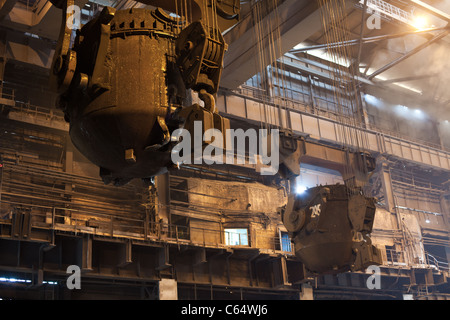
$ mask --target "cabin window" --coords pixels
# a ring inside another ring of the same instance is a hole
[[[281,250],[281,251],[290,252],[292,251],[291,244],[291,240],[287,232],[280,231]]]
[[[225,231],[225,241],[226,245],[235,246],[247,246],[249,245],[248,238],[248,229],[246,228],[227,228],[223,231]]]

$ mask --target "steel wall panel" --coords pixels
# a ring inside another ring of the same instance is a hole
[[[318,139],[319,141],[320,137],[320,132],[318,119],[314,117],[303,115],[302,116],[303,126],[304,132],[310,134],[311,138]]]
[[[376,151],[380,151],[379,148],[378,142],[376,134],[368,133],[367,136],[367,141],[368,145],[367,147],[371,150]]]
[[[299,132],[303,132],[303,128],[301,114],[298,114],[300,113],[290,111],[290,117],[291,127],[293,131]]]
[[[261,121],[262,119],[261,109],[261,105],[260,103],[253,100],[251,100],[247,99],[246,102],[247,111],[247,115],[249,119],[257,121]]]
[[[349,141],[350,136],[354,137],[357,135],[360,147],[368,147],[369,151],[392,155],[410,161],[449,170],[450,168],[450,153],[400,138],[389,136],[383,133],[346,127],[336,121],[323,119],[313,115],[306,115],[300,112],[289,110],[289,121],[290,127],[296,134],[309,134],[311,138],[319,140],[326,140],[340,145],[344,144],[355,143],[354,139]],[[267,122],[271,124],[279,125],[280,115],[284,124],[287,123],[286,116],[286,111],[281,107],[276,107],[249,99],[232,95],[226,95],[224,100],[221,95],[217,100],[220,111],[225,110],[224,105],[226,106],[226,113],[246,119],[257,121],[262,121],[267,118]],[[264,107],[266,112],[264,117]]]
[[[227,113],[244,118],[246,118],[245,111],[245,102],[244,98],[239,97],[235,96],[227,96],[226,99],[227,99],[226,104]]]
[[[323,139],[331,141],[337,141],[335,126],[335,124],[329,121],[319,119],[318,123],[320,130],[320,135],[321,139]]]
[[[422,162],[426,164],[432,165],[431,157],[429,152],[428,148],[421,146],[419,147],[421,154],[422,158]]]

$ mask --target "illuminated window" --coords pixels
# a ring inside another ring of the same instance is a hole
[[[248,229],[246,228],[226,228],[225,231],[225,241],[226,245],[235,246],[247,246],[249,245],[248,240]]]
[[[292,251],[291,244],[291,240],[287,232],[280,232],[281,250],[286,252],[290,252]]]

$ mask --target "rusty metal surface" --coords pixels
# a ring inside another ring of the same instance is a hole
[[[222,70],[222,63],[226,46],[221,33],[205,25],[198,20],[182,30],[177,40],[176,48],[178,60],[177,61],[187,88],[191,88],[197,91],[205,90],[209,93],[213,94],[217,93]]]
[[[180,28],[179,23],[158,10],[133,9],[128,11],[108,12],[90,22],[82,28],[75,41],[73,51],[77,53],[77,70],[70,88],[62,97],[63,108],[70,123],[70,135],[75,146],[92,162],[102,168],[102,175],[106,180],[120,178],[124,179],[149,177],[163,173],[170,164],[170,153],[162,149],[170,140],[169,127],[179,127],[177,122],[171,122],[174,110],[185,97],[185,90],[179,77],[175,63],[174,41]],[[76,81],[84,76],[90,80],[86,83]],[[125,155],[133,152],[132,160]]]
[[[179,112],[190,107],[190,90],[198,91],[200,99],[205,102],[205,107],[200,107],[199,112],[215,120],[205,130],[211,128],[224,129],[224,121],[215,108],[215,95],[218,89],[226,45],[216,24],[206,24],[202,21],[196,21],[188,25],[185,18],[173,17],[160,8],[155,10],[135,9],[117,11],[106,6],[98,17],[91,20],[78,31],[72,48],[67,45],[72,40],[65,24],[62,29],[57,54],[55,55],[52,80],[60,95],[59,106],[64,112],[66,121],[70,123],[70,136],[77,149],[93,163],[100,167],[100,174],[106,183],[124,184],[135,178],[150,179],[165,172],[174,165],[171,160],[171,151],[176,142],[171,141],[172,131],[184,127],[191,128],[189,112]],[[216,10],[222,9],[223,19],[237,19],[237,14],[225,14],[226,10],[240,11],[227,1],[220,1]],[[57,7],[62,9],[63,22],[67,16],[65,9],[70,2],[57,2]],[[203,15],[206,7],[200,6],[198,1],[193,1]]]
[[[309,189],[303,194],[290,197],[287,205],[282,212],[282,219],[295,244],[295,252],[298,259],[303,262],[308,270],[316,274],[333,273],[338,273],[350,270],[354,271],[364,269],[371,265],[381,264],[381,254],[371,243],[369,235],[372,230],[375,210],[375,203],[373,198],[367,198],[359,193],[355,193],[343,185],[329,185]]]

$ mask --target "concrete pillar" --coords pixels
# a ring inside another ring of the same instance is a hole
[[[158,288],[159,300],[178,300],[177,283],[177,281],[173,279],[161,279],[158,283]]]

